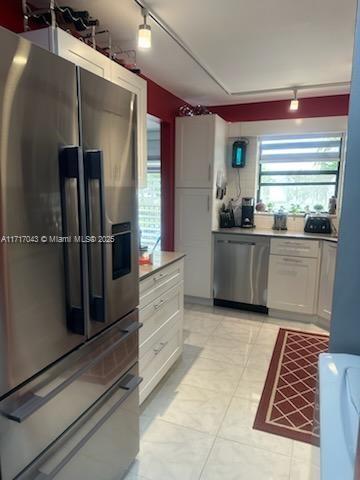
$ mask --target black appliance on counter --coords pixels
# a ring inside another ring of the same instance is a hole
[[[220,211],[220,228],[231,228],[235,226],[235,222],[233,209],[231,207],[225,208],[224,204],[222,208]]]
[[[242,200],[241,227],[244,228],[251,228],[255,227],[254,220],[254,211],[255,201],[253,197],[243,197]]]
[[[325,215],[308,214],[305,218],[305,224],[304,231],[307,233],[313,233],[332,234],[332,229],[331,220],[329,216]]]

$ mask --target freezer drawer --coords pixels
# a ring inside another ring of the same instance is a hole
[[[225,234],[227,235],[215,235],[215,242],[214,277],[214,298],[221,301],[260,306],[266,306],[267,296],[267,282],[270,244],[269,246],[269,239],[250,236]]]
[[[1,414],[0,419],[0,479],[11,480],[75,421],[97,402],[100,397],[105,394],[138,359],[138,330],[140,326],[137,311],[134,312],[92,341],[60,362],[45,374],[27,385],[0,403]]]
[[[75,422],[67,432],[62,436],[32,465],[18,476],[17,480],[68,480],[72,479],[81,480],[98,480],[121,479],[138,453],[139,447],[139,397],[138,388],[141,380],[138,376],[138,366],[136,365],[125,374],[93,407]]]

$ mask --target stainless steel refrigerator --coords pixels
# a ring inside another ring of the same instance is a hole
[[[124,474],[138,451],[138,329],[138,286],[135,98],[133,94],[44,50],[1,28],[0,89],[0,429],[0,479],[118,479]]]

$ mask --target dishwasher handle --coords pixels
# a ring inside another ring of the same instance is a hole
[[[247,246],[256,246],[256,243],[254,242],[248,242],[232,240],[216,240],[217,243],[221,243],[236,244]]]

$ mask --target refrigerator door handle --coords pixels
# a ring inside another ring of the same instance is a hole
[[[85,335],[84,299],[82,287],[84,280],[82,249],[80,238],[83,234],[83,227],[81,207],[82,201],[81,183],[80,179],[82,176],[82,165],[81,163],[82,151],[81,147],[72,145],[61,148],[59,155],[59,165],[60,187],[62,219],[62,229],[64,258],[66,303],[67,328],[76,334]],[[71,234],[78,236],[78,239],[73,238]]]
[[[103,154],[101,150],[97,149],[84,151],[85,194],[87,213],[86,212],[87,220],[88,239],[87,244],[88,248],[89,282],[90,312],[91,319],[100,322],[105,322],[105,254],[106,256],[105,245],[104,238],[100,239],[99,237],[105,237],[105,196],[103,166]],[[96,228],[95,232],[98,235],[94,235],[94,228]]]

